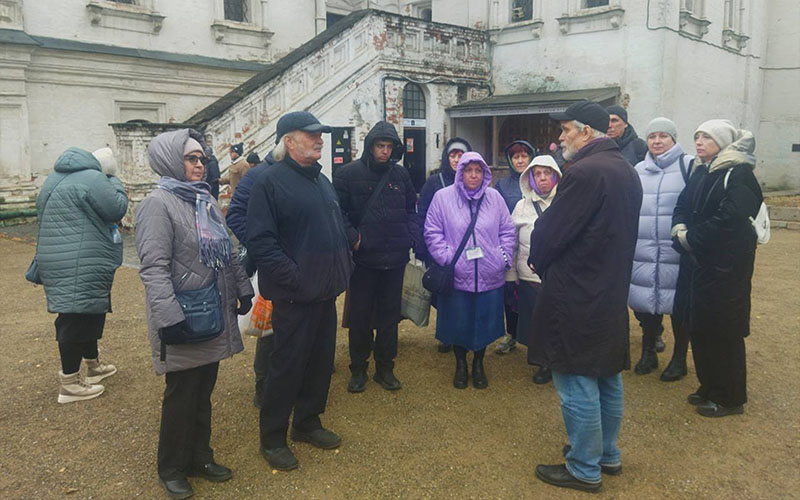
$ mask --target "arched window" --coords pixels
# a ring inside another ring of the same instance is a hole
[[[409,83],[405,87],[403,93],[403,117],[406,119],[425,119],[426,115],[425,97],[421,88],[417,84]]]

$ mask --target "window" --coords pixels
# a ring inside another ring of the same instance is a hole
[[[426,21],[432,21],[432,9],[430,8],[424,8],[420,10],[419,15],[420,19],[422,19]]]
[[[512,0],[511,5],[511,21],[512,23],[532,20],[533,16],[533,0]]]
[[[406,119],[425,119],[426,115],[425,110],[425,98],[421,88],[416,84],[410,83],[405,86],[403,93],[403,117]]]
[[[135,0],[110,0],[115,3],[126,4],[134,5],[136,4]]]
[[[248,16],[248,0],[224,0],[224,16],[226,20],[228,20],[245,23],[249,21]]]
[[[724,28],[727,28],[737,32],[741,31],[742,20],[744,8],[743,8],[741,0],[726,0],[724,6],[725,17],[724,20]]]
[[[329,28],[338,22],[346,16],[338,14],[327,12],[326,15],[326,28]]]
[[[598,7],[609,6],[609,0],[583,0],[583,8],[593,8]]]

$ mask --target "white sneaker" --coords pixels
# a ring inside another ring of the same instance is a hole
[[[105,364],[99,361],[99,357],[95,359],[86,359],[87,369],[86,381],[90,384],[95,384],[108,377],[112,376],[117,372],[117,368],[111,364]]]
[[[59,391],[58,403],[67,403],[92,399],[101,395],[104,391],[104,386],[89,384],[82,379],[79,371],[69,375],[65,375],[59,370],[59,376],[61,384]]]
[[[496,347],[495,352],[497,354],[507,354],[512,350],[516,348],[516,340],[509,335],[507,333]]]

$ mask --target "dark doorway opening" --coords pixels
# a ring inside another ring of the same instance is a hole
[[[417,193],[419,193],[426,180],[426,154],[425,129],[414,129],[404,128],[404,142],[405,146],[404,165],[408,170],[413,184]]]

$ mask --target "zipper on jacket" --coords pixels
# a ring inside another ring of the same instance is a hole
[[[659,211],[661,195],[661,186],[665,177],[664,171],[662,170],[657,188],[656,195],[655,225],[654,223],[656,249],[655,271],[654,282],[655,293],[654,308],[654,314],[658,314],[660,302],[660,285],[659,272],[661,249],[661,244],[659,238],[659,220],[660,216]]]

